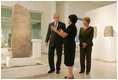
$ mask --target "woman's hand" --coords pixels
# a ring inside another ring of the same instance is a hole
[[[87,44],[85,43],[83,43],[83,48],[86,48]]]
[[[64,44],[62,44],[62,48],[64,48]]]
[[[57,30],[58,29],[53,26],[51,26],[51,30],[55,31],[56,33]]]
[[[59,31],[60,33],[64,33],[64,32],[61,28]]]
[[[58,29],[53,26],[51,26],[51,30],[55,31],[57,34],[64,38],[67,36],[69,35],[62,30],[63,29],[58,30],[56,30]]]

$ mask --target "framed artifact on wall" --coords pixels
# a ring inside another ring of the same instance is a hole
[[[113,32],[113,26],[106,26],[104,32],[104,37],[109,37],[109,36],[113,37],[114,30]]]
[[[96,26],[92,26],[94,29],[94,38],[98,37],[97,36],[97,27]]]

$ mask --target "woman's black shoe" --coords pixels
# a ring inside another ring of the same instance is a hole
[[[65,76],[64,75],[64,79],[74,79],[74,76],[69,76],[71,77]]]

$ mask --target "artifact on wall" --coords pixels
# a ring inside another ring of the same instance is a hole
[[[108,37],[109,36],[113,37],[113,27],[111,26],[106,26],[104,32],[104,37]]]
[[[93,26],[94,30],[94,37],[97,37],[97,27],[95,26]]]
[[[31,32],[30,19],[30,15],[28,10],[24,7],[18,4],[15,4],[12,10],[12,26],[11,35],[12,33],[11,37],[11,41],[12,55],[13,59],[14,58],[30,57],[31,55],[31,51],[29,50],[31,50],[30,46],[31,38]]]

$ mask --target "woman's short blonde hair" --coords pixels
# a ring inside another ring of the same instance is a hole
[[[89,17],[85,17],[83,20],[87,21],[88,25],[89,24],[91,20],[90,19]]]

